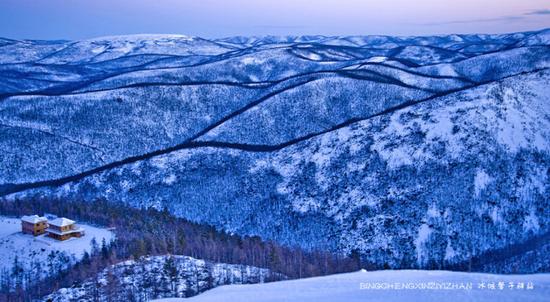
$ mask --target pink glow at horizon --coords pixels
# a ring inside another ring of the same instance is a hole
[[[51,0],[44,1],[27,0],[1,0],[0,5],[0,36],[14,38],[55,39],[79,39],[107,35],[150,33],[175,33],[209,37],[221,37],[239,35],[295,35],[312,34],[335,35],[362,35],[373,34],[396,35],[422,35],[452,33],[498,33],[534,30],[550,27],[550,2],[539,0],[468,0],[454,1],[432,0],[388,0],[384,1],[332,0],[177,0]]]

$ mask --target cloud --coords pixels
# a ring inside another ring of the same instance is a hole
[[[299,29],[308,28],[308,26],[300,25],[258,25],[253,27],[256,27],[254,28],[269,29]]]
[[[431,26],[449,25],[456,24],[484,23],[499,22],[510,22],[523,20],[530,16],[543,16],[550,15],[550,9],[538,9],[519,15],[514,15],[498,17],[491,18],[487,18],[464,20],[456,20],[436,22],[418,24],[416,25]]]
[[[518,21],[523,19],[526,17],[520,16],[501,16],[503,17],[487,18],[478,19],[462,20],[455,20],[449,21],[435,22],[418,24],[418,25],[433,26],[445,25],[458,24],[482,23],[497,22],[503,22]]]
[[[526,15],[550,15],[550,9],[540,9],[538,10],[534,10],[530,12],[525,14]]]

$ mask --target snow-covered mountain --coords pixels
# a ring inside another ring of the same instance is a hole
[[[375,267],[414,267],[431,268],[468,265],[496,272],[526,272],[550,270],[546,264],[521,267],[515,260],[538,262],[537,256],[549,247],[550,95],[550,30],[502,35],[457,35],[426,37],[241,37],[213,40],[182,36],[123,36],[80,41],[0,41],[0,195],[10,199],[37,196],[85,200],[101,198],[134,206],[165,208],[176,215],[242,235],[257,235],[286,244],[349,253],[358,252],[365,263]]]
[[[287,277],[268,270],[250,266],[215,263],[184,256],[170,255],[172,256],[159,256],[142,258],[137,260],[130,260],[108,267],[93,278],[71,288],[63,288],[45,297],[44,301],[62,302],[81,301],[146,301],[166,297],[188,297],[196,295],[214,287],[231,284],[251,284],[283,280]]]

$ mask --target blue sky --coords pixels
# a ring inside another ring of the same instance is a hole
[[[210,38],[240,35],[295,35],[312,34],[335,35],[362,35],[373,34],[396,35],[420,35],[454,33],[497,33],[532,30],[550,27],[550,1],[546,0],[384,0],[373,1],[361,0],[0,0],[0,36],[21,39],[81,39],[109,35],[148,33],[186,34]]]

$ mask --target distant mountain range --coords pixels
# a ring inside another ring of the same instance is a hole
[[[81,200],[103,199],[132,206],[164,208],[178,216],[241,235],[255,235],[289,245],[360,255],[365,266],[392,268],[469,268],[499,272],[533,272],[550,270],[538,255],[549,249],[550,213],[550,29],[540,31],[499,35],[456,35],[425,37],[391,37],[383,36],[325,37],[321,36],[208,39],[182,36],[122,36],[79,41],[18,41],[0,38],[0,197],[7,199],[51,197]]]

